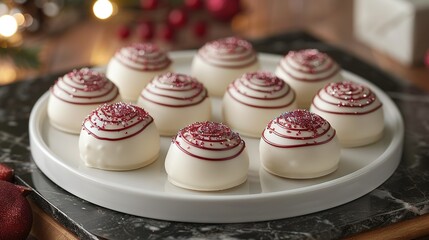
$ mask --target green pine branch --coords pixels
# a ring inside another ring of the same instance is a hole
[[[13,61],[16,67],[21,68],[27,68],[34,69],[39,67],[40,66],[40,62],[38,57],[39,51],[38,49],[34,48],[7,47],[5,48],[0,47],[0,60],[3,59],[9,59]]]

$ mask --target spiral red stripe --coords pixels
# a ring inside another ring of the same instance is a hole
[[[170,73],[165,73],[154,78],[146,87],[141,93],[140,98],[144,101],[149,101],[160,105],[172,107],[184,107],[196,105],[204,101],[208,96],[207,91],[204,87],[203,84],[199,82],[194,78],[190,76],[182,74]]]
[[[83,69],[73,71],[58,79],[58,80],[50,90],[53,95],[64,102],[80,105],[89,105],[110,102],[117,98],[119,94],[118,88],[101,73],[92,70],[87,68],[81,68]]]
[[[382,107],[382,103],[378,100],[376,96],[368,87],[349,81],[344,81],[337,83],[331,83],[327,85],[317,93],[316,97],[313,100],[313,106],[317,109],[321,111],[335,114],[356,115],[367,114],[375,111]]]
[[[326,54],[321,52],[316,49],[303,49],[305,50],[294,51],[290,51],[280,62],[279,66],[283,73],[286,74],[293,79],[300,81],[308,82],[312,82],[323,81],[333,77],[341,70],[336,63]]]
[[[122,63],[124,65],[132,69],[139,71],[157,71],[162,69],[166,69],[171,63],[171,61],[166,54],[159,49],[157,45],[149,43],[138,43],[125,47],[121,48],[115,55],[115,59]]]
[[[295,102],[295,93],[288,84],[286,84],[283,80],[268,72],[259,71],[257,72],[246,73],[229,85],[227,92],[228,95],[235,100],[240,103],[251,107],[272,109],[288,107]]]
[[[140,107],[125,103],[105,104],[93,111],[84,121],[83,128],[87,133],[100,140],[117,141],[132,137],[143,131],[149,125],[153,122],[153,118],[145,111]]]
[[[262,139],[269,144],[276,147],[287,148],[300,147],[324,144],[333,139],[336,133],[335,131],[326,120],[319,116],[306,110],[298,110],[300,109],[284,113],[271,121],[269,123],[262,133]]]
[[[251,44],[245,40],[238,38],[234,37],[230,37],[210,42],[204,45],[198,52],[198,56],[203,60],[211,65],[212,65],[224,68],[242,68],[253,64],[257,62],[257,58],[256,54],[253,49]]]
[[[179,149],[188,155],[194,157],[204,160],[219,161],[229,160],[234,158],[241,154],[245,147],[245,144],[238,134],[234,132],[228,127],[222,123],[208,122],[197,122],[186,127],[180,130],[177,135],[172,141]]]

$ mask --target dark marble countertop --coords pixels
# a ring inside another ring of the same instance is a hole
[[[78,198],[65,191],[52,182],[37,168],[32,159],[29,147],[28,130],[28,122],[32,106],[41,95],[46,92],[60,74],[48,76],[0,87],[0,161],[14,168],[17,174],[16,181],[21,184],[27,185],[35,190],[29,197],[45,211],[51,215],[81,239],[191,239],[337,239],[425,214],[429,211],[429,128],[429,94],[422,92],[403,81],[383,72],[345,52],[302,33],[294,33],[262,40],[254,43],[255,48],[261,52],[284,54],[289,50],[303,48],[317,48],[328,53],[341,64],[343,68],[362,76],[380,87],[394,100],[403,115],[405,126],[405,139],[402,159],[398,168],[386,182],[368,194],[349,203],[327,210],[302,216],[278,220],[251,223],[229,224],[200,224],[172,222],[143,218],[121,213],[100,207]]]

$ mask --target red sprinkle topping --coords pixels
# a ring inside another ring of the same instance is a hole
[[[288,129],[300,129],[313,132],[316,135],[318,135],[318,131],[325,123],[326,125],[326,120],[318,115],[303,109],[299,109],[284,113],[276,119],[277,124],[284,127]]]
[[[120,103],[108,104],[102,105],[91,113],[85,120],[82,127],[90,134],[99,139],[113,141],[120,140],[131,137],[141,132],[153,121],[152,117],[143,109],[137,106],[121,102]],[[111,132],[113,135],[102,136],[97,134],[97,132]],[[98,131],[94,131],[95,127]],[[131,129],[133,133],[129,133]]]
[[[91,70],[87,68],[83,68],[78,70],[74,69],[74,70],[66,74],[71,80],[83,86],[83,89],[79,89],[82,91],[86,92],[90,92],[97,91],[105,87],[108,82],[109,82],[105,76],[105,75],[96,71]]]
[[[257,62],[257,57],[255,53],[251,44],[245,40],[235,37],[229,37],[206,43],[198,52],[198,54],[203,60],[212,65],[225,68],[240,68],[249,66]]]
[[[235,52],[239,50],[238,52],[242,52],[238,49],[242,49],[250,50],[252,49],[252,45],[247,41],[243,39],[236,37],[227,37],[229,38],[225,38],[213,41],[209,43],[208,44],[212,47],[216,48],[217,49],[228,50],[228,52]]]
[[[376,100],[376,96],[366,87],[362,85],[352,82],[346,81],[342,81],[344,82],[332,83],[328,84],[325,88],[326,93],[340,100],[337,105],[339,106],[354,107],[362,107],[371,104]]]
[[[333,114],[358,115],[367,114],[377,110],[382,107],[382,103],[380,101],[376,101],[377,99],[375,94],[367,87],[363,85],[356,83],[348,81],[341,82],[335,83],[330,83],[318,92],[316,96],[313,100],[312,106],[321,111]],[[324,102],[324,103],[333,106],[329,108],[319,103],[317,100]]]
[[[102,105],[99,109],[104,113],[104,115],[112,121],[127,121],[133,118],[138,115],[143,118],[145,118],[149,114],[141,108],[139,107],[128,104],[121,102],[119,103],[110,104],[106,104]]]
[[[122,48],[117,52],[115,56],[118,61],[127,66],[135,70],[142,71],[155,71],[167,68],[171,63],[171,61],[165,53],[160,50],[156,44],[148,43],[136,43],[129,46]]]
[[[156,80],[163,84],[170,85],[175,88],[192,88],[190,89],[199,88],[203,88],[203,85],[194,78],[190,76],[183,74],[178,74],[169,72],[159,76]]]
[[[298,109],[293,111],[284,113],[270,122],[262,134],[262,139],[267,143],[276,147],[285,148],[305,147],[306,146],[317,145],[326,143],[332,140],[335,135],[335,130],[331,128],[330,123],[318,115],[305,110]],[[289,139],[285,144],[284,139]]]
[[[158,52],[160,51],[158,46],[156,44],[150,43],[133,43],[129,48],[133,53],[133,55],[144,55],[150,53]]]
[[[315,68],[323,64],[329,57],[324,53],[323,53],[316,49],[303,49],[305,50],[294,51],[290,51],[286,56],[290,57],[300,64],[306,67],[311,68]]]
[[[227,126],[221,123],[218,123],[206,121],[207,122],[197,122],[186,127],[180,130],[177,135],[172,141],[180,150],[189,155],[203,160],[216,161],[221,161],[233,159],[242,153],[245,147],[245,142],[240,138],[239,134],[234,132]],[[201,152],[201,148],[207,151],[205,152]]]
[[[258,71],[256,72],[252,72],[246,73],[242,76],[247,80],[248,80],[254,84],[260,86],[269,87],[273,87],[277,86],[278,88],[274,90],[282,89],[285,84],[285,82],[281,79],[274,75],[273,73],[265,71]]]
[[[229,127],[221,123],[207,121],[205,122],[197,122],[188,126],[184,128],[179,131],[179,135],[192,142],[196,143],[200,141],[219,142],[223,143],[228,142],[230,146],[231,144],[236,145],[242,141],[238,133],[233,132]]]

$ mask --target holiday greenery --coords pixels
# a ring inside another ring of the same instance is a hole
[[[8,47],[6,48],[0,47],[0,61],[5,60],[10,60],[14,63],[16,67],[21,68],[35,68],[39,67],[40,64],[38,56],[38,49],[31,48],[15,47]]]

